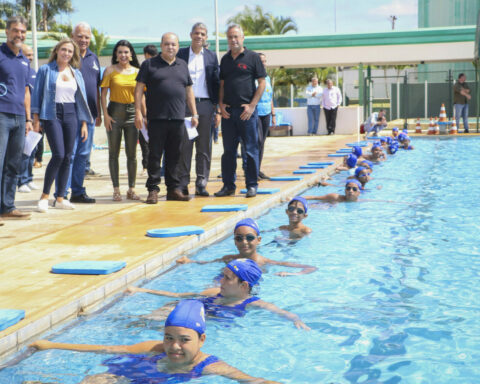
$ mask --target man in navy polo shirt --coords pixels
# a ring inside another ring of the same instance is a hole
[[[100,126],[102,121],[99,113],[100,109],[99,87],[100,83],[100,64],[97,56],[88,48],[91,40],[91,30],[90,25],[84,22],[80,22],[74,28],[72,34],[72,38],[78,46],[80,51],[81,61],[80,71],[84,79],[88,105],[92,116],[96,119],[95,123],[87,123],[88,133],[88,138],[84,143],[82,140],[80,126],[79,127],[72,156],[70,176],[66,191],[71,187],[72,192],[70,201],[77,203],[95,203],[95,199],[88,196],[84,185],[84,181],[86,168],[86,164],[93,146],[93,141],[95,126]]]
[[[13,16],[8,19],[5,32],[8,41],[0,46],[0,188],[0,213],[2,219],[30,219],[30,214],[22,212],[15,207],[14,203],[18,177],[20,170],[26,132],[33,129],[30,111],[30,92],[28,87],[29,77],[29,60],[21,53],[21,47],[26,37],[27,25],[25,18],[18,16]]]
[[[231,25],[227,31],[227,39],[230,50],[223,56],[220,66],[220,82],[219,103],[222,115],[222,134],[224,150],[221,161],[223,185],[221,190],[214,194],[218,197],[234,195],[236,187],[235,183],[237,162],[236,157],[238,145],[241,138],[244,145],[247,159],[245,172],[247,192],[246,197],[255,197],[258,185],[259,159],[259,151],[257,125],[257,111],[256,107],[265,89],[266,70],[258,54],[243,47],[244,37],[243,29],[238,25]],[[255,80],[259,83],[257,87]]]

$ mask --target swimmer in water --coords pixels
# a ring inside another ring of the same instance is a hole
[[[352,180],[347,180],[345,187],[345,195],[341,195],[336,193],[331,193],[326,195],[320,196],[303,196],[307,200],[315,200],[332,203],[339,202],[354,202],[358,201],[358,197],[360,196],[362,185],[359,181],[355,179],[350,179]]]
[[[398,139],[397,138],[399,134],[399,130],[398,127],[394,127],[393,129],[392,127],[392,136],[390,136],[394,139]]]
[[[408,135],[404,135],[403,140],[401,142],[400,148],[402,149],[409,150],[413,150],[414,148],[410,143],[411,141],[409,136]]]
[[[228,255],[208,261],[196,260],[192,260],[185,256],[180,258],[175,261],[179,264],[186,264],[190,263],[205,264],[216,262],[221,262],[228,263],[233,260],[244,258],[250,259],[256,262],[258,266],[262,267],[266,265],[274,265],[302,269],[298,272],[281,272],[275,273],[276,275],[283,276],[309,274],[317,270],[317,268],[313,266],[294,263],[277,261],[269,259],[261,255],[257,252],[257,248],[261,241],[260,230],[257,223],[251,218],[240,220],[236,225],[234,231],[234,238],[235,244],[239,252],[238,254]]]
[[[199,293],[188,292],[178,293],[160,290],[154,290],[130,286],[126,291],[130,293],[141,292],[170,297],[185,298],[194,298],[203,297],[199,300],[204,304],[206,314],[219,318],[229,318],[243,316],[248,307],[256,307],[268,310],[285,318],[293,322],[298,329],[311,330],[301,320],[299,316],[279,308],[273,304],[262,300],[258,297],[251,295],[251,290],[259,281],[262,274],[261,270],[255,262],[249,259],[236,259],[227,264],[223,271],[223,276],[220,281],[220,287],[209,288]]]
[[[336,171],[347,171],[356,167],[357,163],[357,156],[352,153],[343,158],[343,165],[336,168]]]
[[[206,340],[205,327],[204,304],[197,300],[182,300],[175,308],[166,319],[163,340],[150,340],[131,345],[96,345],[61,343],[39,340],[29,345],[39,350],[58,349],[86,352],[101,352],[111,354],[125,354],[108,359],[104,363],[108,368],[108,372],[90,376],[84,379],[80,384],[95,383],[105,383],[120,382],[116,379],[129,379],[138,382],[158,383],[165,382],[185,382],[198,377],[209,375],[218,375],[244,383],[266,383],[279,384],[278,382],[266,380],[250,376],[220,360],[215,356],[206,354],[200,350]]]
[[[280,226],[279,229],[283,231],[288,231],[290,239],[298,239],[312,232],[311,228],[308,227],[301,222],[307,217],[308,203],[303,197],[297,196],[289,201],[286,211],[289,220],[289,224]]]
[[[358,162],[358,166],[361,166],[367,168],[371,173],[373,170],[373,163],[371,161],[364,159],[362,159],[362,160]]]
[[[370,172],[367,168],[360,166],[355,169],[355,175],[353,176],[348,177],[347,180],[353,180],[353,179],[357,180],[361,183],[362,187],[362,189],[364,189],[367,182],[370,181]]]
[[[364,155],[364,158],[373,162],[385,161],[386,160],[386,156],[380,144],[374,144],[371,149],[371,154]]]

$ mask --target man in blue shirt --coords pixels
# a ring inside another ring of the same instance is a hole
[[[88,133],[88,139],[83,143],[79,126],[76,140],[72,156],[70,177],[67,186],[66,191],[71,187],[71,196],[70,201],[77,203],[95,203],[95,199],[88,196],[84,185],[84,181],[87,161],[93,146],[93,141],[95,126],[101,126],[99,89],[100,81],[100,64],[97,56],[88,48],[91,40],[91,28],[86,22],[81,22],[74,27],[72,34],[72,38],[79,47],[81,59],[81,64],[80,71],[84,79],[88,105],[93,118],[95,119],[95,123],[87,123]]]
[[[0,188],[0,214],[2,219],[30,219],[30,214],[22,212],[15,207],[14,203],[18,177],[20,168],[26,132],[33,129],[30,111],[30,92],[28,86],[29,64],[28,59],[21,53],[21,47],[26,37],[27,25],[25,18],[18,16],[13,16],[8,19],[5,32],[8,41],[0,46]]]

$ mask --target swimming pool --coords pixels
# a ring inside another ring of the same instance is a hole
[[[320,268],[314,274],[281,278],[272,274],[285,268],[270,267],[258,291],[262,298],[299,315],[313,330],[309,332],[297,330],[290,322],[264,311],[254,310],[230,323],[207,321],[207,340],[203,349],[250,374],[286,383],[475,383],[480,381],[480,313],[479,296],[480,250],[478,239],[480,208],[476,197],[480,182],[474,174],[480,167],[480,160],[476,155],[480,142],[478,138],[414,139],[415,151],[400,152],[385,163],[375,166],[374,177],[362,198],[376,201],[335,205],[321,204],[312,206],[305,223],[314,229],[313,234],[295,244],[284,241],[278,231],[266,231],[286,222],[285,206],[276,208],[257,220],[264,231],[260,253],[269,258],[314,265]],[[84,318],[54,337],[54,341],[105,344],[126,344],[152,339],[161,339],[162,322],[142,317],[173,299],[137,293],[121,299],[102,313]],[[0,383],[21,383],[31,379],[47,383],[78,383],[84,376],[105,371],[101,364],[109,355],[60,351],[43,351],[34,354],[16,365],[0,371]],[[182,266],[146,284],[150,288],[183,291],[198,291],[210,285],[221,264]],[[196,258],[209,259],[233,252],[235,248],[231,237],[197,253]],[[206,377],[192,382],[201,383],[226,383],[231,381],[216,377]],[[340,188],[313,188],[306,194],[324,194]],[[339,175],[334,178],[341,181],[345,176]]]

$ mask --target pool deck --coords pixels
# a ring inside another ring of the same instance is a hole
[[[145,278],[151,278],[167,268],[176,258],[197,248],[217,241],[230,234],[236,222],[241,218],[259,216],[288,197],[301,192],[319,180],[322,175],[333,172],[333,166],[304,177],[302,181],[260,181],[259,188],[278,187],[280,192],[248,199],[238,193],[244,186],[244,178],[239,176],[236,196],[223,198],[197,197],[188,202],[164,201],[165,187],[161,186],[161,198],[157,206],[125,200],[126,184],[126,162],[123,150],[120,157],[121,185],[124,201],[112,202],[112,189],[108,169],[108,150],[95,150],[92,154],[92,168],[102,176],[89,178],[85,182],[88,194],[97,199],[97,204],[78,204],[75,211],[64,211],[51,208],[48,213],[33,212],[30,221],[5,221],[0,230],[0,258],[2,265],[0,272],[0,309],[22,309],[26,311],[25,319],[0,332],[0,357],[5,357],[15,352],[26,343],[36,338],[43,332],[65,321],[101,307],[107,299],[124,290],[127,285]],[[272,137],[267,140],[262,170],[269,176],[288,176],[300,166],[312,161],[330,160],[340,164],[342,158],[327,158],[328,154],[356,140],[356,136],[303,136],[299,137]],[[54,264],[74,260],[114,260],[127,262],[126,268],[110,275],[65,275],[49,273]],[[182,226],[199,225],[205,230],[205,234],[176,238],[150,238],[145,235],[147,229]],[[207,188],[211,194],[221,188],[221,179],[215,178],[220,172],[220,160],[222,143],[214,145],[211,177]],[[248,210],[243,212],[201,213],[201,208],[208,204],[248,204]],[[16,193],[16,203],[20,209],[33,211],[40,194],[39,190],[28,193]],[[143,200],[147,194],[144,186],[146,176],[141,176],[141,154],[138,148],[139,173],[136,191]],[[43,168],[34,170],[34,182],[40,187],[49,156],[45,156]],[[239,159],[237,173],[243,174]],[[191,194],[194,187],[190,184]]]

